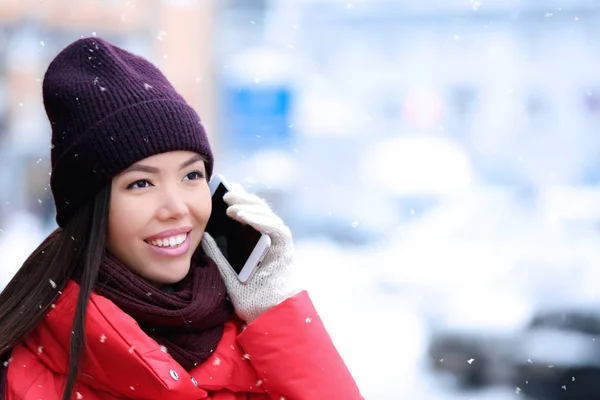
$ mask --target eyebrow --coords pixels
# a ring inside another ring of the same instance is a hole
[[[159,172],[158,168],[137,163],[132,165],[123,172],[126,173],[136,171],[149,173],[153,173],[155,174]],[[192,157],[178,166],[180,171],[181,170],[197,162],[202,161],[206,161],[205,157],[199,154],[197,154]]]

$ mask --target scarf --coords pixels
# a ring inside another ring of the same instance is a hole
[[[228,300],[226,287],[215,263],[208,257],[203,254],[194,257],[188,274],[180,283],[162,288],[154,286],[137,275],[110,254],[106,254],[100,267],[95,291],[110,300],[135,320],[143,331],[166,349],[173,358],[188,371],[206,360],[216,348],[223,334],[225,322],[230,318],[233,312],[231,304]]]

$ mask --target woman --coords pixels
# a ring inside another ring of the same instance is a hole
[[[213,155],[198,116],[156,68],[147,61],[98,38],[85,38],[72,43],[51,62],[43,81],[44,104],[52,127],[52,166],[51,183],[59,226],[29,258],[0,295],[0,353],[4,358],[0,392],[7,400],[20,399],[236,399],[361,399],[358,388],[331,341],[306,292],[295,290],[289,278],[293,247],[290,231],[262,200],[241,190],[227,195],[228,215],[270,235],[273,243],[260,269],[247,284],[241,284],[209,235],[204,232],[212,208],[208,183],[213,170]]]

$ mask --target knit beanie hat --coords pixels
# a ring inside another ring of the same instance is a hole
[[[206,133],[197,114],[176,91],[163,74],[152,64],[146,60],[111,44],[98,37],[79,39],[61,51],[50,64],[43,80],[43,97],[45,109],[52,128],[51,162],[52,166],[51,185],[57,213],[56,220],[59,226],[64,227],[77,208],[111,182],[114,176],[134,163],[150,156],[170,151],[185,150],[202,154],[206,159],[207,178],[211,177],[214,161]]]

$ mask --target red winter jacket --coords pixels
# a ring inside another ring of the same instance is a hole
[[[109,300],[97,294],[92,294],[87,316],[87,347],[76,386],[76,398],[87,400],[112,399],[147,399],[172,400],[201,399],[224,400],[279,400],[330,399],[357,400],[362,398],[354,381],[328,335],[306,292],[302,292],[268,311],[252,322],[242,333],[238,323],[231,321],[226,324],[223,336],[215,352],[206,362],[187,372],[152,339],[141,330],[135,321]],[[60,400],[66,379],[71,329],[79,288],[76,283],[70,282],[44,320],[22,343],[13,349],[7,373],[6,400]]]

